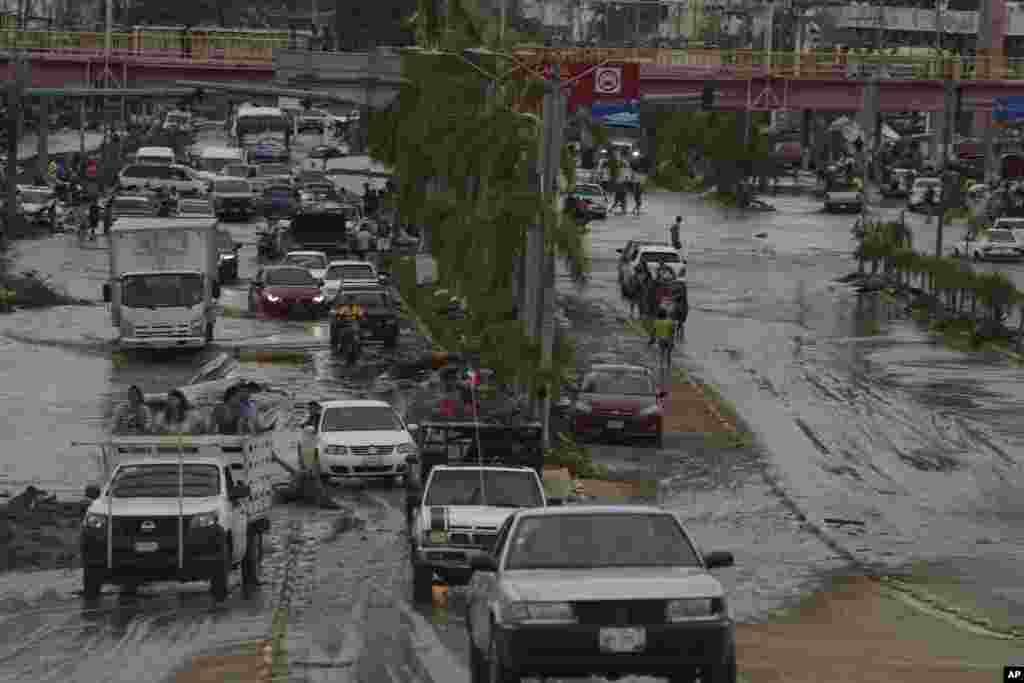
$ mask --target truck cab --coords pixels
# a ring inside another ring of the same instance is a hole
[[[461,585],[470,582],[474,558],[485,556],[491,551],[499,529],[507,518],[517,509],[545,507],[547,502],[541,480],[534,468],[515,466],[458,464],[434,466],[431,470],[418,505],[415,510],[410,533],[412,552],[414,599],[421,602],[429,600],[435,574],[450,584]]]
[[[85,599],[97,599],[104,584],[131,585],[155,581],[187,581],[209,580],[214,598],[222,601],[228,593],[229,572],[241,567],[245,587],[257,586],[262,555],[262,536],[269,528],[268,512],[272,501],[272,439],[268,436],[199,435],[176,437],[124,434],[103,445],[105,484],[87,486],[86,497],[92,500],[84,518],[80,535]]]
[[[216,239],[216,220],[209,217],[132,218],[126,217],[115,220],[110,232],[110,279],[103,289],[103,300],[111,304],[111,322],[120,332],[119,340],[122,348],[202,348],[212,341],[217,313],[214,300],[220,296]]]

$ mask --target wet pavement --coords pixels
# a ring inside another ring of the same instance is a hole
[[[692,198],[650,196],[646,214],[593,223],[594,280],[578,295],[599,313],[574,323],[584,359],[602,352],[641,361],[650,359],[644,341],[626,332],[615,274],[615,251],[629,239],[664,239],[674,214],[684,215],[690,252],[691,313],[683,362],[721,387],[762,439],[756,447],[723,451],[698,437],[667,437],[664,449],[598,444],[593,457],[619,473],[660,480],[659,502],[679,512],[704,550],[732,550],[737,566],[718,572],[739,620],[756,621],[792,603],[850,562],[852,556],[826,544],[778,492],[809,510],[808,518],[858,514],[867,531],[842,532],[855,561],[901,564],[912,558],[944,560],[935,570],[961,577],[982,603],[1002,599],[1019,608],[1020,501],[1020,428],[1012,413],[1021,373],[999,360],[944,350],[904,321],[883,322],[879,335],[865,332],[873,307],[831,280],[854,269],[849,231],[854,217],[822,216],[815,201],[802,197],[775,197],[779,212],[747,216],[706,207]],[[83,608],[77,571],[0,575],[1,680],[105,681],[167,680],[194,655],[268,637],[274,611],[288,614],[288,681],[468,681],[463,590],[453,589],[447,608],[412,607],[401,492],[347,485],[334,492],[348,512],[329,513],[286,506],[276,507],[261,591],[247,597],[236,587],[226,604],[214,607],[205,584],[157,584],[131,596],[106,593],[96,608]],[[308,399],[352,395],[382,396],[404,408],[403,391],[374,381],[394,356],[372,353],[367,366],[348,370],[325,349],[323,325],[222,317],[214,348],[197,354],[159,358],[113,353],[106,308],[101,305],[18,313],[0,318],[0,380],[6,434],[17,434],[17,450],[5,460],[0,488],[30,481],[76,491],[93,476],[88,452],[68,446],[72,440],[98,440],[111,397],[134,382],[153,392],[185,382],[217,352],[296,347],[306,353],[297,363],[242,362],[237,370],[281,390],[286,417],[278,442],[286,458]],[[74,295],[96,300],[107,271],[102,240],[84,246],[60,236],[17,244],[17,262],[22,269],[35,268]],[[254,272],[257,221],[227,225],[243,246],[240,282],[226,289],[222,304],[244,308],[248,277]],[[394,355],[415,355],[426,347],[409,328]],[[929,228],[913,223],[924,241]],[[1020,266],[1003,266],[1019,277]]]

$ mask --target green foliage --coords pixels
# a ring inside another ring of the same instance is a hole
[[[669,180],[704,176],[709,184],[717,185],[719,191],[736,196],[739,182],[748,176],[766,174],[770,160],[770,144],[763,127],[767,121],[756,113],[751,124],[749,145],[744,146],[746,119],[744,115],[731,112],[680,112],[662,115],[658,122],[658,176]]]
[[[609,473],[606,467],[593,462],[588,450],[577,442],[571,435],[559,433],[557,442],[545,452],[545,465],[564,467],[569,470],[570,474],[577,479],[608,479]]]

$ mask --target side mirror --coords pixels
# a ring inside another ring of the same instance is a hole
[[[212,295],[214,299],[219,299],[221,295],[221,286],[220,282],[215,281],[212,286]]]
[[[664,390],[659,390],[656,395],[658,399],[663,399],[668,397],[668,392]]]
[[[242,243],[236,243],[238,242],[234,243],[232,247],[234,251],[238,251],[243,247]]]
[[[475,571],[490,572],[497,572],[497,562],[493,556],[489,555],[479,555],[472,558],[470,564],[471,569]]]
[[[251,490],[248,484],[243,483],[239,483],[235,485],[230,493],[230,498],[232,502],[248,498],[251,494]]]
[[[112,289],[110,283],[105,283],[102,288],[102,294],[104,302],[109,303],[112,301]]]
[[[624,254],[623,249],[619,248],[614,251],[619,254]]]
[[[414,433],[418,431],[419,429],[419,425],[414,423],[413,424],[409,424],[407,425],[407,429],[410,433]]]
[[[323,287],[325,283],[326,282],[322,279],[317,279],[316,281],[318,286],[321,287]]]
[[[90,500],[95,500],[99,498],[101,494],[101,490],[99,486],[95,484],[90,484],[85,487],[85,497]]]
[[[730,567],[734,565],[734,558],[731,552],[723,551],[714,551],[705,555],[705,564],[708,569],[713,569],[717,568]]]

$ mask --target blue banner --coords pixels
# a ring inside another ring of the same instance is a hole
[[[994,120],[1002,122],[1014,122],[1024,120],[1024,96],[1010,96],[1012,97],[997,98],[995,102],[995,108],[993,114]]]
[[[591,107],[591,119],[610,127],[631,128],[640,128],[639,103],[636,99],[624,102],[608,103],[594,103]]]

